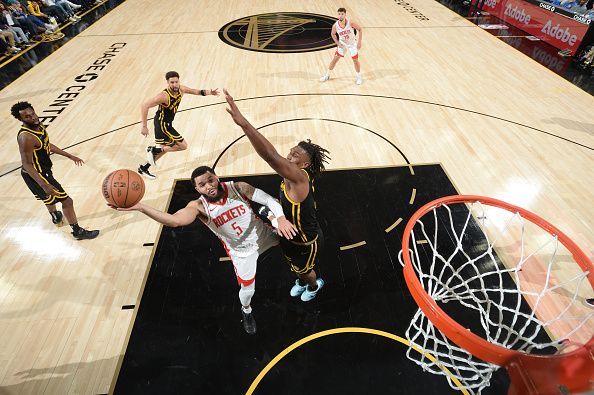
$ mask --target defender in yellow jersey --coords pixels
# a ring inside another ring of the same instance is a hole
[[[301,167],[309,182],[309,192],[303,201],[299,202],[292,199],[289,193],[284,178],[281,182],[279,200],[287,219],[293,223],[297,230],[297,234],[295,238],[291,240],[281,240],[281,246],[292,271],[299,275],[307,274],[313,270],[324,244],[324,238],[322,230],[317,219],[315,202],[313,194],[313,178],[310,174],[311,170],[307,170]],[[297,147],[292,148],[288,161],[293,159],[294,152],[300,148],[304,150],[301,154],[302,163],[297,166],[300,166],[305,160],[305,166],[310,167],[308,166],[309,156],[305,147],[311,143],[309,140],[300,142]],[[301,284],[300,290],[302,293],[305,289],[305,284]],[[294,158],[297,159],[296,152]]]
[[[292,270],[298,277],[290,292],[291,296],[295,297],[300,296],[302,301],[308,301],[313,299],[324,284],[323,280],[317,277],[314,267],[319,258],[324,240],[323,234],[317,219],[313,191],[313,179],[326,168],[324,164],[329,161],[328,151],[308,140],[299,142],[297,146],[293,147],[286,158],[281,156],[270,142],[249,123],[239,110],[230,94],[224,90],[226,100],[229,105],[227,110],[232,117],[234,122],[241,127],[258,154],[284,179],[281,184],[280,201],[285,217],[290,220],[297,229],[297,235],[289,240],[281,240],[281,246]]]
[[[141,107],[141,119],[142,125],[141,134],[146,137],[149,134],[147,124],[148,112],[151,107],[159,106],[154,118],[155,146],[147,146],[147,162],[139,166],[138,172],[145,177],[151,179],[156,179],[155,175],[149,171],[149,167],[153,164],[156,168],[156,161],[168,152],[182,151],[187,149],[187,143],[182,136],[172,125],[176,113],[184,93],[204,96],[209,95],[219,95],[218,89],[200,90],[187,87],[180,84],[179,75],[176,71],[168,71],[165,76],[167,81],[168,87],[161,92],[156,96],[144,102]]]
[[[22,163],[21,174],[26,184],[36,198],[44,203],[50,214],[55,225],[61,226],[63,221],[63,214],[56,209],[56,203],[60,202],[67,220],[71,227],[73,236],[78,240],[87,239],[92,239],[98,236],[99,230],[89,231],[79,226],[74,208],[73,201],[64,190],[58,181],[52,175],[52,162],[50,158],[51,153],[62,155],[75,162],[76,166],[81,166],[85,161],[62,150],[50,142],[45,125],[41,124],[38,117],[30,103],[26,102],[18,102],[12,106],[11,113],[14,117],[23,123],[17,137]]]

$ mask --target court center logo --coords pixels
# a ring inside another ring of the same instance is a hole
[[[232,46],[253,51],[275,53],[296,53],[323,50],[336,46],[330,36],[332,27],[337,19],[324,15],[295,12],[287,12],[283,13],[270,13],[248,16],[231,22],[223,26],[219,31],[219,39]]]

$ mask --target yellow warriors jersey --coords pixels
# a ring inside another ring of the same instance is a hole
[[[40,129],[39,131],[22,126],[17,135],[17,139],[23,133],[27,133],[35,137],[40,143],[39,147],[34,148],[32,158],[32,165],[37,172],[42,174],[51,170],[52,164],[50,157],[50,151],[51,153],[49,138],[45,126],[40,123]]]
[[[297,227],[298,235],[293,241],[306,243],[316,238],[321,231],[317,218],[314,198],[313,193],[313,180],[307,171],[303,170],[307,174],[309,182],[309,192],[305,200],[301,202],[296,202],[290,199],[285,188],[284,179],[281,183],[280,188],[280,202],[286,218]]]
[[[172,122],[178,109],[180,103],[183,95],[181,88],[176,94],[168,88],[164,90],[168,97],[168,104],[166,105],[160,104],[156,114],[156,118],[158,118],[161,122],[170,123]]]

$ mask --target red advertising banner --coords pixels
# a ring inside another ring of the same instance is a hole
[[[577,15],[572,18],[555,13],[557,7],[551,4],[540,2],[536,2],[537,5],[521,0],[485,0],[483,4],[482,10],[488,12],[494,16],[560,49],[567,49],[571,50],[571,55],[574,55],[589,27],[588,20]]]

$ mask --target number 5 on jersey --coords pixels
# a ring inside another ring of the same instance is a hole
[[[243,233],[243,229],[239,226],[238,226],[236,222],[234,222],[232,223],[232,227],[235,231],[236,229],[236,235],[239,236]]]

